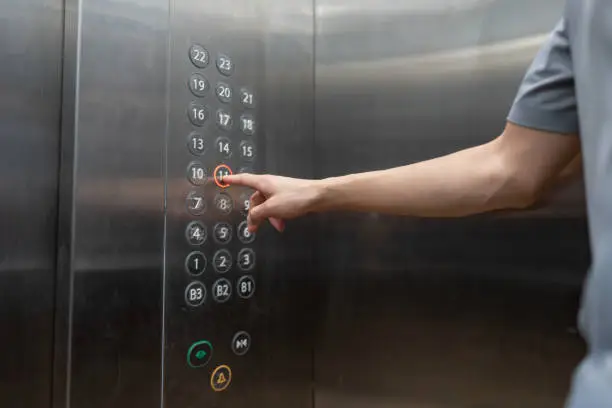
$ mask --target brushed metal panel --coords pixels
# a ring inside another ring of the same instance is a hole
[[[84,0],[67,2],[64,86],[64,110],[60,248],[62,273],[58,293],[59,309],[55,407],[160,407],[161,377],[164,197],[163,153],[166,129],[166,82],[168,1],[136,1]]]
[[[247,165],[255,172],[281,172],[303,177],[312,177],[313,105],[313,10],[311,1],[239,0],[222,3],[208,1],[174,0],[171,5],[169,96],[169,128],[167,146],[167,229],[165,299],[164,403],[168,408],[205,405],[222,407],[283,406],[312,407],[312,335],[308,305],[312,303],[308,276],[312,251],[303,243],[312,238],[312,230],[307,222],[298,223],[287,235],[280,236],[269,230],[260,232],[254,244],[244,245],[236,236],[237,227],[246,217],[237,210],[243,189],[232,187],[224,191],[214,184],[211,173],[219,163],[228,164],[235,173]],[[255,296],[247,300],[237,297],[237,281],[244,274],[235,266],[224,274],[216,272],[212,264],[214,255],[220,249],[229,250],[235,260],[239,251],[250,246],[257,254],[257,267],[248,273],[256,279]],[[194,277],[185,272],[185,259],[192,250],[185,240],[186,225],[195,220],[202,222],[208,230],[208,238],[200,250],[207,256],[208,266],[201,275]],[[207,340],[213,345],[212,359],[203,368],[190,368],[186,357],[192,343]],[[214,369],[224,363],[232,368],[232,381],[227,390],[215,394],[210,386],[210,378]],[[185,289],[193,282],[201,282],[208,292],[201,307],[189,308],[185,301]],[[252,341],[251,350],[244,356],[235,356],[230,347],[233,334],[241,330],[249,331]],[[191,186],[186,176],[188,165],[196,159],[209,172],[206,186]],[[227,278],[233,287],[232,297],[221,305],[213,299],[213,283],[220,278]],[[192,190],[203,194],[208,209],[201,215],[188,214],[185,199]],[[195,126],[187,117],[192,101],[204,105],[211,117],[202,126]],[[215,224],[226,221],[233,228],[232,239],[228,244],[215,243],[213,236]],[[192,94],[188,87],[189,79],[195,72],[209,81],[209,90],[202,96]],[[187,138],[193,131],[202,135],[208,149],[203,155],[192,154],[187,147]],[[254,115],[257,125],[256,134],[247,137],[238,129],[240,117],[244,112]],[[207,66],[198,66],[189,59],[190,47],[198,43],[210,54]],[[223,192],[233,199],[235,208],[229,215],[215,209],[215,196]],[[253,142],[257,152],[254,163],[250,164],[240,157],[240,143],[246,140]],[[220,129],[214,118],[219,108],[232,114],[234,123],[232,130]],[[215,61],[220,53],[233,60],[234,70],[230,76],[220,73]],[[238,98],[242,87],[247,87],[255,93],[255,109],[244,108]],[[222,82],[234,89],[232,102],[222,102],[215,94],[217,84]],[[224,157],[215,151],[218,136],[232,141],[232,157]]]
[[[319,328],[315,361],[316,403],[320,408],[342,405],[352,406],[457,407],[476,406],[513,407],[558,407],[563,403],[573,369],[585,351],[575,328],[579,294],[590,257],[581,182],[562,192],[549,204],[535,211],[470,217],[458,220],[407,219],[370,214],[322,216],[319,236],[326,238],[318,247],[321,282],[326,301]],[[563,11],[561,0],[522,1],[357,1],[322,0],[316,3],[316,142],[316,176],[321,177],[389,167],[427,159],[484,142],[498,135],[523,73],[542,41]]]
[[[4,353],[0,365],[0,406],[9,407],[38,408],[50,406],[51,389],[53,334],[54,286],[56,263],[55,249],[58,176],[58,155],[60,132],[62,24],[62,2],[57,0],[24,0],[0,3],[0,131],[0,346]]]

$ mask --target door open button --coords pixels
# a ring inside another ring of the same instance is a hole
[[[193,368],[199,368],[205,366],[210,360],[212,356],[213,349],[211,343],[205,340],[199,341],[192,344],[187,354],[187,361],[189,366]]]

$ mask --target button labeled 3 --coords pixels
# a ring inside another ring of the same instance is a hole
[[[210,361],[213,352],[213,348],[210,342],[204,340],[193,343],[189,349],[187,355],[187,362],[189,366],[193,368],[197,368],[205,366]]]
[[[232,378],[232,372],[229,366],[225,365],[221,365],[216,368],[211,375],[210,383],[211,387],[214,391],[218,392],[226,390],[229,386],[231,382]]]

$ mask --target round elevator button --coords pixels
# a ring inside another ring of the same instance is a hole
[[[190,347],[187,353],[187,362],[190,367],[195,368],[199,368],[204,366],[210,362],[213,353],[213,349],[212,344],[208,341],[204,340],[193,343]]]
[[[234,353],[239,356],[243,356],[249,351],[251,343],[251,338],[249,334],[245,331],[240,331],[233,336],[231,347]]]
[[[224,214],[228,214],[232,212],[233,208],[233,202],[232,198],[228,195],[224,193],[220,193],[215,196],[214,202],[216,209],[220,212]]]
[[[242,105],[248,108],[253,108],[255,105],[255,100],[253,92],[249,89],[245,87],[240,89],[240,98]]]
[[[220,278],[213,284],[212,289],[212,295],[214,300],[219,303],[223,303],[227,302],[230,298],[232,293],[232,288],[231,284],[228,280],[224,278]]]
[[[195,216],[199,216],[206,212],[207,207],[206,203],[205,198],[202,194],[196,191],[191,191],[186,198],[186,203],[187,209],[189,213]]]
[[[253,269],[255,265],[256,256],[254,251],[250,248],[244,248],[238,253],[237,262],[239,268],[243,271],[249,271]]]
[[[213,257],[213,266],[216,272],[222,274],[227,272],[231,269],[232,265],[232,256],[230,252],[225,249],[221,249],[216,252]]]
[[[207,145],[205,140],[202,135],[194,132],[188,136],[188,148],[191,153],[196,156],[200,156],[206,153]]]
[[[232,171],[230,167],[228,165],[224,164],[219,164],[215,169],[213,174],[214,180],[216,185],[221,188],[225,188],[229,187],[229,185],[222,181],[224,177],[232,175]]]
[[[189,105],[188,114],[189,119],[193,125],[199,127],[203,126],[208,118],[208,113],[207,109],[203,105],[193,102]]]
[[[206,289],[203,283],[198,281],[194,281],[188,285],[185,291],[185,300],[188,305],[192,307],[196,307],[200,306],[204,303],[206,296]]]
[[[249,275],[245,275],[240,278],[237,283],[237,287],[238,295],[243,299],[248,299],[252,297],[255,291],[255,281],[253,277]]]
[[[231,382],[232,378],[232,372],[229,366],[225,365],[219,366],[212,372],[210,382],[211,387],[214,391],[218,392],[226,390],[229,386]]]
[[[219,54],[216,60],[216,64],[218,69],[221,74],[228,76],[232,74],[234,70],[234,66],[233,62],[229,56],[225,54]]]
[[[207,264],[207,258],[203,253],[198,251],[194,251],[188,255],[185,261],[185,268],[188,273],[193,276],[198,276],[202,274],[206,270]]]
[[[205,169],[201,163],[197,162],[193,162],[188,165],[187,171],[187,177],[190,183],[196,186],[204,186],[208,181],[207,177],[207,173]]]
[[[238,237],[241,242],[245,244],[248,244],[253,242],[255,238],[256,234],[248,230],[248,225],[247,221],[244,221],[239,224],[238,229]]]
[[[213,235],[215,242],[222,245],[226,245],[231,241],[232,237],[233,230],[230,224],[224,222],[220,222],[215,225],[213,229]]]
[[[207,230],[205,226],[201,223],[197,221],[192,221],[194,222],[189,223],[186,229],[186,236],[187,240],[191,245],[196,246],[203,245],[207,238]]]
[[[209,63],[209,55],[208,51],[198,44],[195,44],[190,47],[189,53],[190,59],[195,66],[199,68],[205,68]]]
[[[216,85],[216,87],[215,91],[219,100],[224,103],[230,103],[232,99],[232,89],[228,84],[221,82]]]
[[[243,114],[240,118],[240,128],[243,133],[247,135],[253,135],[255,132],[255,127],[256,125],[255,120],[252,115],[248,114]]]
[[[198,73],[191,74],[189,81],[189,88],[194,95],[194,96],[201,97],[205,96],[209,88],[209,84],[207,80],[203,75]]]

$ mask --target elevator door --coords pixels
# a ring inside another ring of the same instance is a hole
[[[3,354],[0,364],[0,406],[7,407],[39,408],[48,406],[51,398],[51,384],[53,341],[53,322],[56,258],[55,254],[61,93],[62,0],[21,0],[0,2],[0,135],[0,344]]]

